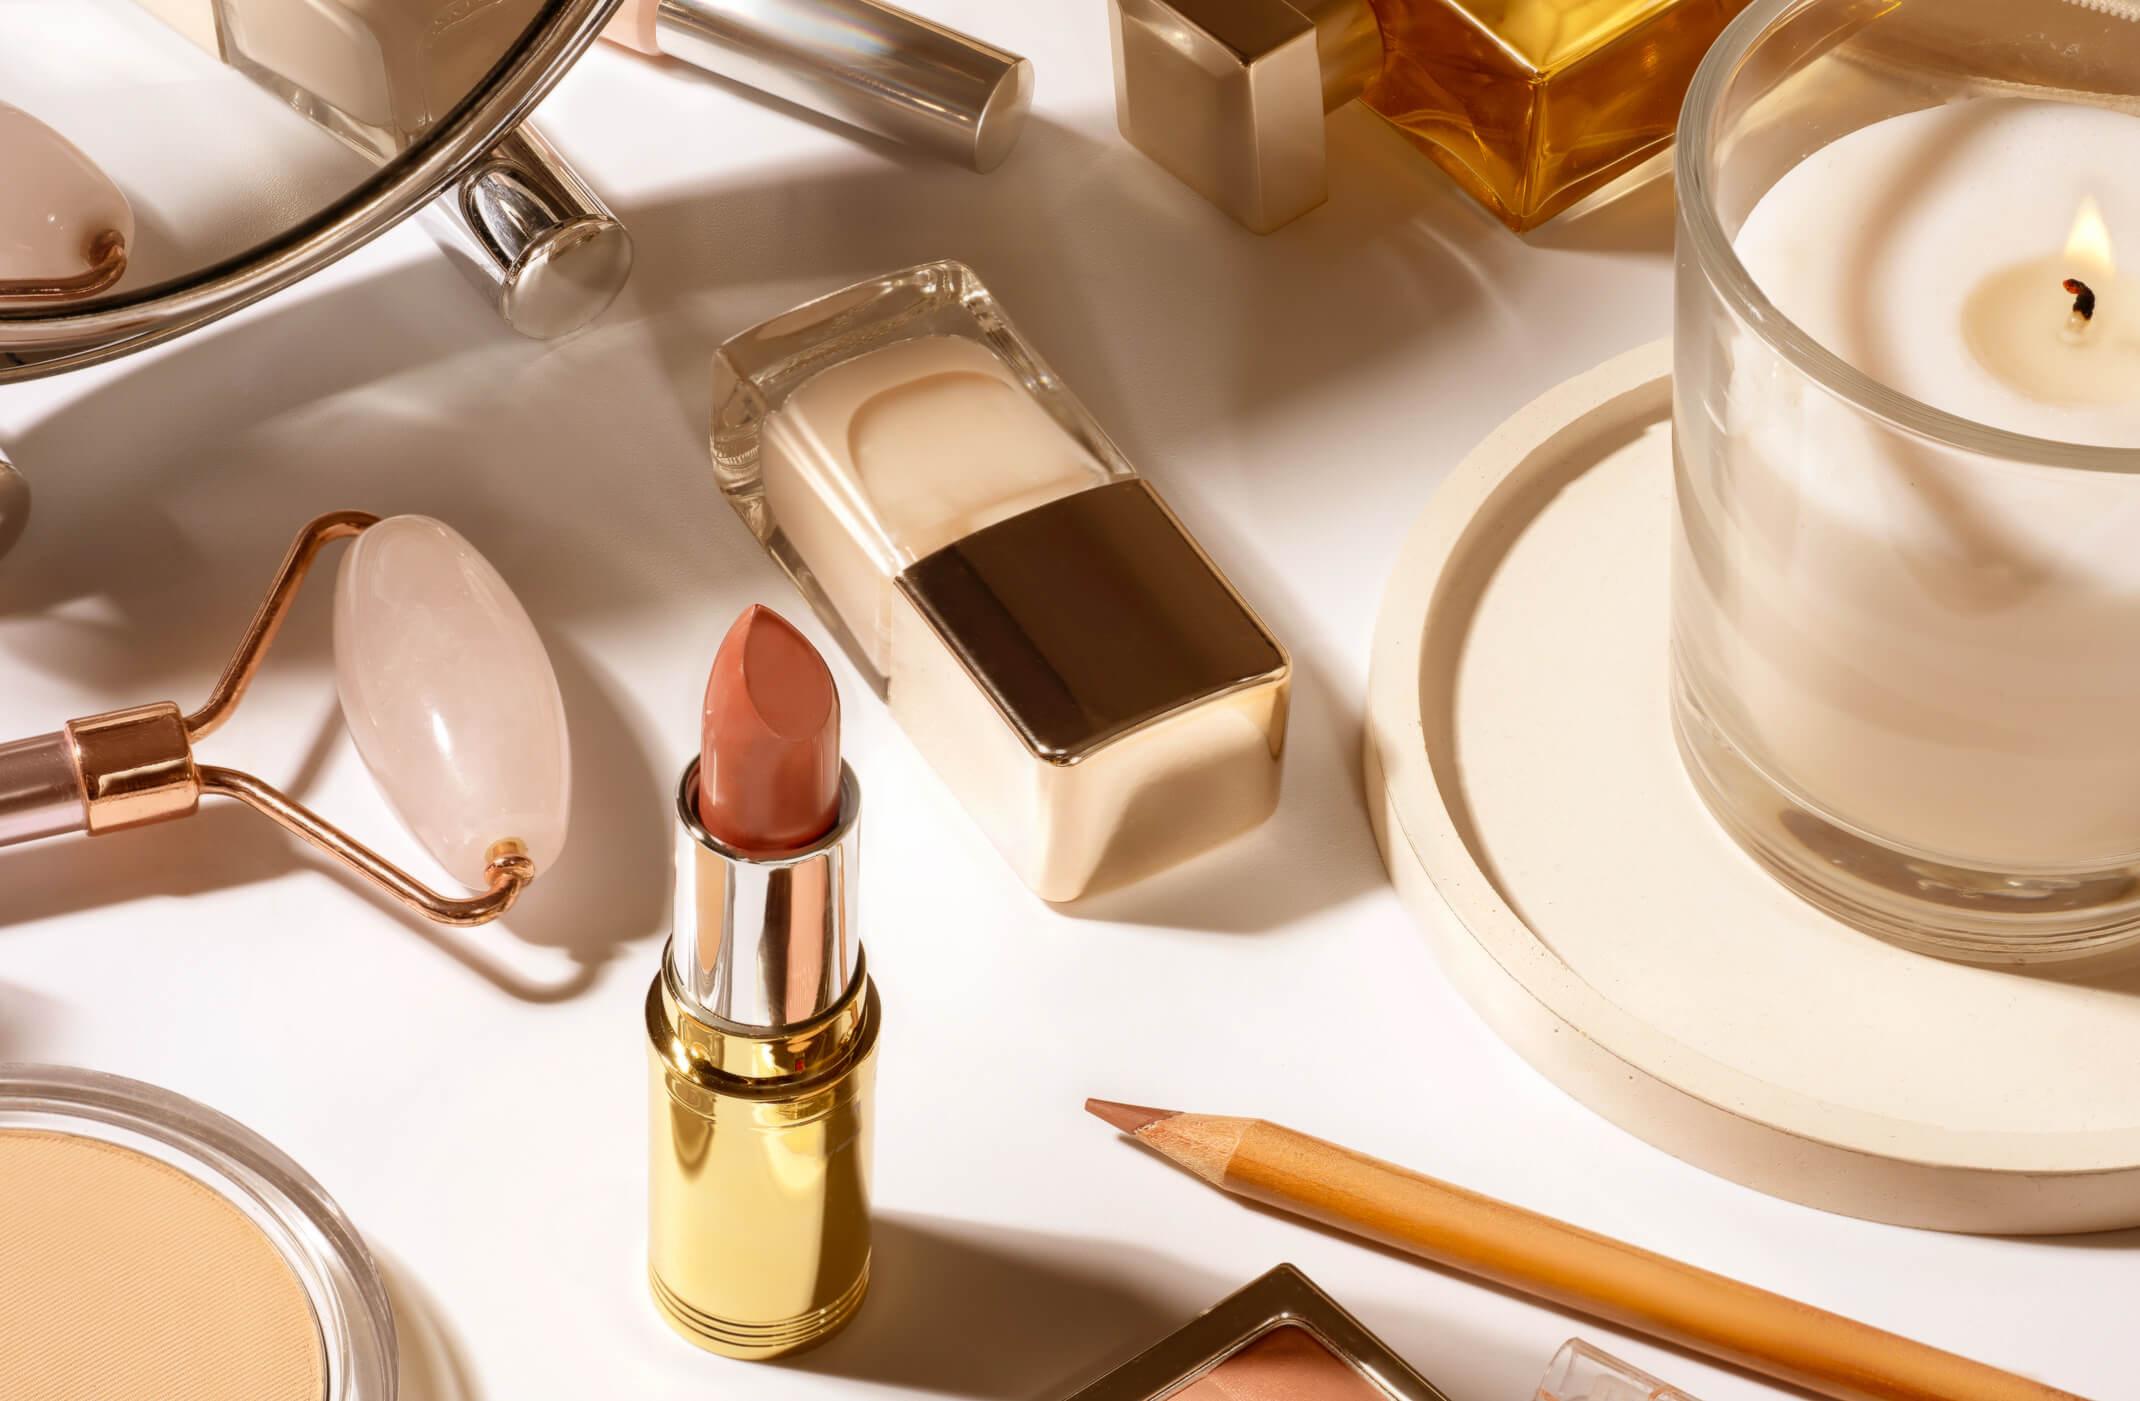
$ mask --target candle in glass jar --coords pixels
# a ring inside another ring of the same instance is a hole
[[[2076,871],[2128,860],[2140,849],[2140,547],[2140,478],[2030,467],[1935,446],[1833,399],[1747,341],[1737,351],[1721,435],[1733,500],[1711,503],[1688,547],[1705,586],[1682,591],[1681,636],[1702,638],[1750,761],[1847,827],[1956,865]],[[2121,229],[2140,246],[2140,118],[2105,109],[2020,99],[1980,99],[1874,122],[1819,150],[1777,182],[1748,216],[1734,244],[1756,286],[1814,340],[1888,389],[1980,424],[2066,443],[2140,449],[2140,277],[2118,278],[2114,243]]]

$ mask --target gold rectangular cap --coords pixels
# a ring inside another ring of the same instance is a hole
[[[991,526],[924,557],[900,576],[898,585],[1037,759],[1051,764],[1074,765],[1132,731],[1218,696],[1283,680],[1290,670],[1287,655],[1144,481],[1128,480],[1078,493]]]
[[[1124,139],[1254,232],[1270,233],[1326,200],[1324,82],[1315,22],[1300,9],[1282,0],[1110,0],[1118,121]]]
[[[1124,884],[1217,845],[1265,820],[1277,801],[1290,674],[1286,652],[1146,483],[1133,477],[1063,497],[980,530],[919,560],[901,575],[893,648],[902,660],[889,693],[895,715],[1029,886],[1047,900],[1064,901]]]

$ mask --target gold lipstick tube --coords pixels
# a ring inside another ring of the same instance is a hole
[[[860,789],[843,767],[839,819],[828,835],[804,850],[772,858],[755,858],[726,846],[706,831],[696,812],[697,765],[694,760],[679,787],[675,930],[645,1006],[650,1052],[649,1276],[655,1302],[674,1329],[699,1346],[730,1357],[762,1360],[823,1340],[853,1316],[867,1289],[870,1257],[869,1176],[874,1058],[882,1012],[853,931]]]

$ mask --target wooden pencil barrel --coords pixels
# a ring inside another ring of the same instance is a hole
[[[1218,1184],[1232,1192],[1609,1322],[1659,1338],[1842,1401],[2082,1401],[2074,1395],[1262,1121],[1248,1121]]]

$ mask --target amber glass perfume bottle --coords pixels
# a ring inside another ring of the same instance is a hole
[[[1526,231],[1629,173],[1669,145],[1688,82],[1710,44],[1746,0],[1112,0],[1119,125],[1127,140],[1255,232],[1271,232],[1324,201],[1324,114],[1356,98],[1394,125],[1509,227]]]

